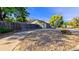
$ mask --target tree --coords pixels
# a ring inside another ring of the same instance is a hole
[[[3,21],[6,17],[10,15],[14,12],[15,12],[15,7],[0,7],[0,20]]]
[[[56,15],[52,16],[49,22],[50,22],[50,25],[54,26],[56,29],[56,27],[60,27],[63,23],[63,17],[60,15]]]
[[[63,22],[65,23],[63,24],[66,29],[68,24],[67,22]]]
[[[14,18],[19,18],[20,17],[22,19],[19,19],[24,21],[22,22],[26,21],[26,16],[30,15],[29,14],[27,11],[27,8],[25,7],[0,7],[0,20],[2,21],[7,17],[12,17],[13,14],[14,16]]]
[[[78,27],[79,25],[79,17],[76,17],[71,20],[75,23],[76,27]]]
[[[17,8],[16,8],[18,12],[17,13],[18,15],[17,16],[18,20],[16,21],[20,21],[23,22],[27,21],[26,17],[30,14],[27,12],[27,8],[23,7],[19,7]]]
[[[74,27],[79,27],[79,17],[75,17],[69,22],[69,26],[70,25]]]

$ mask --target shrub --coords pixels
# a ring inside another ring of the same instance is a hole
[[[61,30],[62,34],[67,34],[71,35],[72,33],[68,30]]]
[[[0,33],[7,33],[13,31],[12,29],[5,27],[0,27]]]

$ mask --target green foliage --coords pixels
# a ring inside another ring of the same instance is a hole
[[[57,26],[55,27],[60,27],[63,23],[63,17],[60,15],[55,15],[51,17],[50,21],[49,21],[52,26],[55,26],[56,23]]]
[[[7,19],[6,17],[4,21],[7,22],[12,22],[10,23],[15,22],[17,21],[13,18],[9,18],[9,16]]]
[[[11,16],[11,14],[15,12],[16,8],[15,10],[15,7],[0,7],[0,20],[2,21],[6,18],[4,17]]]
[[[16,17],[16,21],[21,22],[27,22],[27,21],[26,17],[24,20],[22,17],[18,17],[17,19]]]
[[[69,24],[69,22],[64,22],[63,24],[66,29]]]
[[[73,28],[78,28],[79,26],[79,17],[77,17],[73,18],[70,22],[69,20],[68,25],[72,27]]]
[[[17,17],[18,21],[25,22],[27,21],[26,18],[29,14],[27,11],[27,8],[22,7],[18,7],[18,9],[16,6],[18,16],[17,14]]]
[[[76,17],[72,19],[73,22],[76,27],[79,27],[79,17]]]
[[[7,33],[12,31],[14,30],[4,27],[0,27],[0,33]]]
[[[23,22],[24,20],[25,22],[26,17],[30,14],[27,12],[27,8],[25,7],[0,7],[0,20],[3,21],[4,21],[6,17],[10,17],[8,18],[12,17],[16,18],[21,17]],[[13,17],[13,15],[14,15],[14,16]]]

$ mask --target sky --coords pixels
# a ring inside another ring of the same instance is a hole
[[[30,14],[29,16],[30,18],[42,20],[47,22],[48,21],[50,20],[51,16],[56,15],[62,15],[63,16],[63,20],[66,22],[71,20],[72,18],[77,17],[79,16],[79,7],[30,7],[29,6],[28,11]]]

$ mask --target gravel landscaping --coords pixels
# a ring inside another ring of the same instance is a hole
[[[74,49],[79,43],[79,35],[75,35],[67,34],[69,35],[65,34],[61,34],[63,33],[59,30],[54,30],[56,29],[50,30],[52,29],[48,30],[50,29],[46,30],[47,29],[43,30],[36,30],[32,32],[27,34],[24,39],[20,40],[22,41],[12,50],[26,51],[70,51]]]

